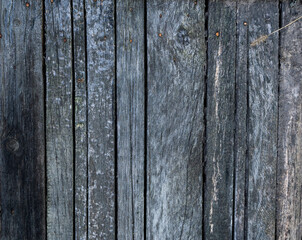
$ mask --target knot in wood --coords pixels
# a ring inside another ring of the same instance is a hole
[[[184,45],[188,45],[190,42],[190,40],[188,32],[185,28],[181,26],[178,30],[177,35],[177,41],[182,44]]]
[[[7,140],[5,146],[7,150],[8,151],[13,153],[18,151],[20,147],[20,145],[18,141],[16,141],[18,140],[14,138],[10,138],[8,139]]]

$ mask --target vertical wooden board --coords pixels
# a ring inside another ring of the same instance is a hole
[[[248,179],[248,220],[247,239],[275,239],[276,187],[276,170],[277,148],[277,130],[278,108],[278,33],[268,38],[266,42],[257,45],[249,48],[249,70],[248,81],[249,101],[248,124],[249,137],[248,144],[249,148],[248,153],[249,160]],[[279,24],[279,15],[278,2],[269,0],[265,1],[250,1],[249,12],[249,42],[253,41],[259,37],[267,34],[278,28]]]
[[[85,4],[84,0],[73,0],[73,33],[74,73],[75,99],[74,97],[75,111],[74,121],[75,129],[75,171],[74,175],[75,187],[75,214],[74,218],[75,226],[75,239],[80,240],[86,240],[87,238],[87,188],[87,134],[87,106],[86,101],[87,97],[86,74],[86,47],[85,40],[86,42],[85,29]]]
[[[207,99],[207,127],[205,177],[205,239],[232,239],[233,194],[234,149],[235,107],[235,68],[236,46],[236,2],[232,1],[220,1],[210,0],[208,9],[209,13],[208,26],[208,64]]]
[[[144,66],[145,62],[144,41],[144,0],[118,0],[116,8],[117,17],[116,21],[117,35],[117,128],[118,143],[117,141],[118,160],[118,239],[144,239],[144,164],[145,110],[145,71]]]
[[[147,2],[147,24],[148,88],[147,120],[148,124],[147,141],[147,169],[148,173],[147,182],[147,239],[200,239],[202,235],[202,201],[203,169],[202,164],[204,125],[204,85],[206,59],[205,36],[204,1],[160,1],[152,0]]]
[[[29,7],[22,1],[0,1],[0,8],[0,107],[0,231],[0,239],[45,239],[45,164],[44,115],[44,96],[43,78],[42,23],[43,10],[41,1],[29,1]]]
[[[281,36],[280,55],[280,73],[279,112],[278,165],[278,192],[277,239],[301,239],[302,235],[302,224],[301,199],[302,179],[301,175],[302,167],[302,104],[302,84],[301,80],[302,76],[302,40],[301,36],[302,20],[280,32]],[[282,26],[283,26],[301,16],[302,10],[302,5],[297,2],[291,3],[285,0],[282,4]]]
[[[246,218],[245,203],[246,205],[246,171],[247,163],[246,165],[247,157],[247,108],[248,104],[247,99],[247,79],[248,73],[247,69],[248,49],[249,45],[248,40],[248,2],[237,2],[237,35],[236,58],[236,110],[235,108],[236,118],[235,125],[236,123],[235,138],[235,165],[234,200],[234,234],[233,239],[244,239]]]
[[[47,83],[46,96],[46,125],[47,153],[47,235],[48,239],[73,239],[73,142],[72,85],[72,46],[71,17],[71,7],[69,1],[45,1],[45,33],[46,55],[46,79]]]
[[[88,239],[114,239],[115,237],[115,150],[115,113],[114,109],[115,81],[115,50],[114,1],[110,0],[98,1],[86,0],[87,43],[87,53],[88,95],[88,186],[88,222]]]

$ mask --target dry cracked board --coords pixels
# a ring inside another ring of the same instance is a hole
[[[208,38],[208,68],[207,91],[207,107],[206,111],[207,127],[206,131],[205,182],[205,204],[205,227],[205,239],[232,239],[233,192],[234,150],[235,106],[235,74],[236,40],[236,2],[232,1],[209,1]]]
[[[302,21],[299,21],[280,32],[281,36],[280,49],[280,85],[279,108],[278,172],[278,192],[277,239],[283,240],[288,239],[301,239],[302,233],[301,191],[302,187],[301,170],[302,172],[302,132],[301,128],[302,116],[302,84],[301,80],[302,76],[302,51],[301,47],[302,43],[301,35]],[[301,1],[290,3],[290,1],[282,1],[282,27],[302,15],[302,6]]]
[[[144,21],[144,6],[145,4],[143,0],[118,0],[116,8],[117,17],[116,22],[117,33],[116,37],[117,45],[117,130],[118,141],[117,143],[118,173],[118,235],[118,239],[144,239],[144,166],[145,115],[145,70],[144,66],[145,62]]]
[[[87,98],[86,63],[86,57],[85,14],[85,0],[73,0],[73,32],[74,76],[74,83],[75,91],[74,106],[75,114],[74,118],[75,134],[75,170],[74,175],[75,199],[75,213],[74,218],[75,230],[75,239],[80,240],[87,240],[87,172],[88,168],[87,161],[87,105]]]
[[[72,80],[72,42],[71,19],[71,7],[69,1],[45,1],[45,33],[46,55],[45,63],[46,67],[46,130],[47,152],[47,238],[51,240],[54,239],[73,239],[73,212],[74,208],[73,201],[73,132]]]
[[[147,89],[148,93],[147,110],[147,214],[146,239],[199,239],[202,235],[202,203],[203,169],[202,165],[204,124],[204,102],[206,53],[205,40],[205,1],[163,1],[149,0],[147,4],[147,42],[148,70]]]
[[[247,138],[247,92],[248,82],[247,84],[248,68],[247,62],[248,54],[248,49],[249,45],[248,40],[248,2],[244,1],[239,1],[237,4],[237,35],[236,58],[236,104],[235,111],[236,117],[235,122],[236,126],[235,131],[235,148],[234,155],[235,159],[234,184],[234,223],[234,239],[244,239],[245,234],[246,218],[245,203],[246,205],[246,184]]]
[[[247,239],[261,239],[266,240],[275,238],[276,212],[276,175],[277,153],[277,136],[278,114],[278,73],[279,69],[278,58],[278,46],[279,42],[278,33],[268,38],[266,42],[258,44],[254,47],[249,47],[248,60],[248,160],[248,195],[247,214],[248,218],[247,225]],[[253,41],[262,35],[266,35],[279,27],[279,10],[277,1],[258,1],[251,1],[248,6],[249,18],[248,32],[249,42]]]
[[[0,8],[0,89],[0,185],[0,239],[45,239],[45,167],[44,163],[45,157],[44,124],[44,102],[42,38],[42,21],[43,13],[41,1],[33,1],[27,6],[24,1],[0,1]]]
[[[106,0],[100,1],[86,0],[87,50],[87,68],[88,100],[87,104],[88,108],[88,205],[88,239],[114,239],[116,230],[115,207],[115,105],[114,101],[115,95],[115,41],[114,10],[115,8],[113,0]]]

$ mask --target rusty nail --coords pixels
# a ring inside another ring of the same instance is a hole
[[[132,39],[128,40],[131,42],[129,43],[132,43]]]
[[[65,38],[63,40],[65,44],[67,41],[67,39]]]
[[[51,0],[51,3],[55,2],[53,1],[55,0]]]
[[[159,17],[162,18],[162,14],[160,14]]]
[[[79,78],[78,81],[79,83],[83,83],[84,82],[84,78]]]
[[[160,33],[157,35],[160,37],[162,37],[162,34]]]
[[[243,26],[247,26],[247,22],[242,23],[245,25]]]
[[[29,2],[26,2],[26,7],[29,7],[30,6]]]
[[[220,36],[220,33],[218,32],[217,31],[215,35],[218,37]]]
[[[2,38],[2,34],[0,34],[0,40]]]

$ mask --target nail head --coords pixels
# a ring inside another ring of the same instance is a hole
[[[29,7],[30,6],[29,2],[26,2],[26,7]]]
[[[162,37],[162,34],[160,33],[157,35],[160,37]]]
[[[220,33],[218,32],[217,31],[215,35],[218,37],[220,36]]]

